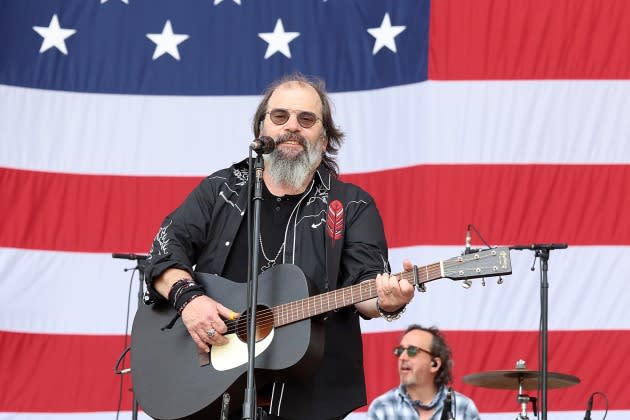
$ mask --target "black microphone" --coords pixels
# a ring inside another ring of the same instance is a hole
[[[268,136],[262,136],[257,139],[251,142],[249,148],[252,150],[261,154],[267,154],[272,152],[275,148],[275,143],[274,139]]]
[[[112,258],[122,259],[135,260],[145,260],[147,259],[148,255],[142,254],[132,254],[116,253],[112,253]]]
[[[587,407],[587,409],[585,413],[584,420],[591,420],[591,414],[593,402],[593,395],[592,393],[588,400]]]
[[[453,412],[452,407],[452,392],[453,392],[451,387],[448,387],[446,397],[443,406],[441,418],[440,420],[454,420]]]

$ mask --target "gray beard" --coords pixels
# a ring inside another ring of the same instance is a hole
[[[320,142],[314,145],[310,145],[307,141],[303,142],[305,149],[296,156],[292,157],[288,156],[277,147],[272,153],[264,155],[267,170],[273,182],[281,187],[296,190],[301,190],[312,173],[321,160],[321,156],[318,151]]]

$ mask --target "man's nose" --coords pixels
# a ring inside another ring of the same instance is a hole
[[[289,118],[285,124],[284,128],[290,131],[298,131],[302,128],[301,127],[298,121],[297,113],[293,112],[289,113]]]

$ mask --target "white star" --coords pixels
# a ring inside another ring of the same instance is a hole
[[[179,61],[180,57],[178,49],[178,45],[188,39],[190,35],[182,34],[174,34],[170,20],[167,20],[161,34],[146,34],[147,37],[156,44],[156,47],[152,59],[155,60],[167,52],[169,54],[174,58]]]
[[[280,52],[288,58],[291,58],[291,54],[289,46],[289,43],[301,34],[298,32],[285,32],[283,25],[282,20],[278,18],[273,33],[259,33],[258,36],[268,43],[268,45],[264,59],[268,58],[277,52]]]
[[[367,29],[368,33],[374,37],[375,41],[372,54],[375,55],[382,47],[386,47],[395,53],[397,52],[396,45],[394,38],[406,29],[406,26],[391,26],[390,16],[386,12],[380,27]]]
[[[214,5],[217,5],[223,2],[223,0],[214,0]],[[241,5],[241,0],[233,0],[236,4]]]
[[[128,4],[129,4],[129,0],[121,0],[123,3]],[[102,4],[107,2],[109,0],[100,0],[101,5]]]
[[[71,29],[65,29],[61,28],[56,14],[54,14],[48,27],[33,26],[33,30],[43,37],[42,45],[39,52],[42,53],[52,47],[56,48],[65,55],[69,55],[65,43],[65,39],[75,34],[77,30]]]

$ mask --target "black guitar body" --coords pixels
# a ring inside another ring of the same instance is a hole
[[[247,366],[247,352],[238,359],[246,361],[230,369],[214,368],[211,356],[210,363],[200,367],[198,350],[180,319],[170,330],[161,330],[177,313],[163,301],[152,306],[141,305],[136,313],[132,330],[131,364],[135,397],[146,413],[152,417],[160,419],[219,419],[222,396],[227,391],[230,396],[230,413],[240,410],[245,395]],[[266,349],[255,358],[257,388],[275,379],[288,376],[301,378],[312,374],[322,356],[324,341],[323,327],[318,320],[307,318],[302,320],[273,329],[273,339]],[[300,269],[294,265],[282,264],[265,271],[259,278],[257,325],[271,314],[267,308],[309,297],[308,282]],[[240,329],[246,330],[247,320],[246,314],[247,284],[233,282],[215,275],[197,273],[194,278],[203,285],[208,295],[225,306],[242,314],[238,320]]]

